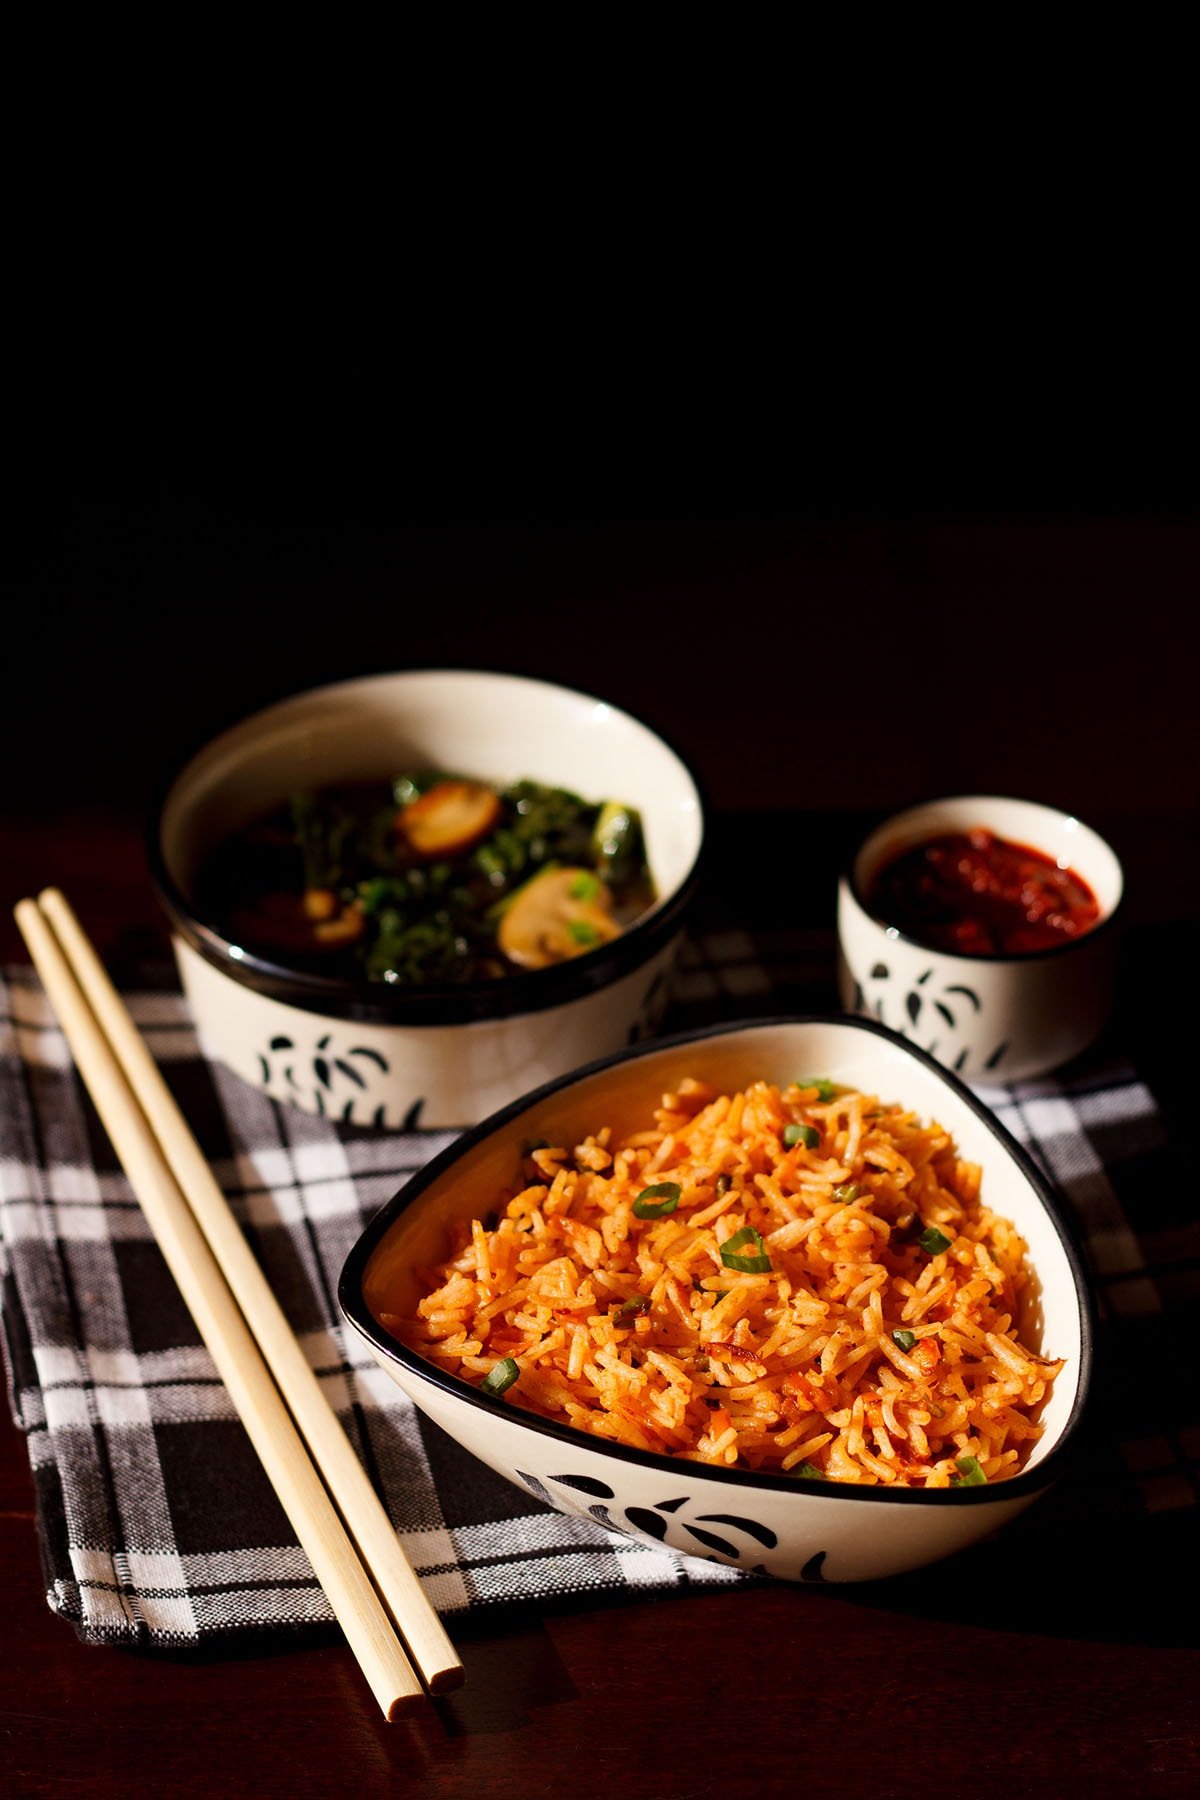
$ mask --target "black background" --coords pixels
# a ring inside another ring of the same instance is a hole
[[[635,57],[595,105],[573,60],[526,116],[480,41],[450,65],[381,59],[382,100],[358,57],[352,79],[246,93],[262,143],[242,148],[231,55],[194,121],[186,77],[205,63],[199,42],[125,114],[99,81],[100,119],[36,102],[14,180],[0,573],[5,589],[0,760],[8,809],[139,804],[196,738],[263,701],[339,675],[439,662],[511,669],[571,682],[634,709],[680,744],[720,807],[885,808],[934,789],[1005,789],[1077,808],[1196,817],[1200,793],[1193,721],[1200,557],[1199,380],[1187,125],[1165,39],[1142,69],[1121,44],[1112,72],[1002,35],[988,46],[995,96],[963,44],[949,46],[960,80],[933,74],[934,105],[877,41],[853,59],[772,59],[766,39],[708,80]]]
[[[672,738],[719,809],[880,810],[951,789],[1019,793],[1091,815],[1160,814],[1191,823],[1200,811],[1195,715],[1200,539],[1193,437],[1170,432],[1186,396],[1130,369],[1099,382],[1086,356],[1070,369],[993,360],[853,361],[851,333],[770,384],[769,359],[711,369],[677,356],[660,380],[646,356],[624,368],[574,349],[506,362],[502,381],[450,359],[446,339],[406,377],[370,383],[353,361],[314,396],[313,384],[238,385],[205,366],[165,365],[160,394],[143,360],[136,383],[48,406],[8,489],[4,803],[10,811],[144,806],[173,762],[210,730],[292,690],[361,672],[438,664],[507,669],[567,682],[629,708]]]

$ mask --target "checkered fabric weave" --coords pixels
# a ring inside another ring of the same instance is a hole
[[[69,1050],[33,972],[12,968],[0,982],[0,1267],[10,1406],[29,1447],[49,1604],[88,1642],[172,1648],[328,1633],[333,1616],[230,1403],[75,1073]],[[340,1323],[334,1296],[342,1263],[364,1224],[452,1133],[376,1134],[280,1107],[201,1056],[173,971],[158,968],[125,996],[330,1399],[348,1429],[435,1607],[446,1617],[504,1603],[533,1604],[564,1596],[760,1580],[559,1514],[492,1474],[419,1415]],[[1130,1410],[1122,1369],[1184,1365],[1182,1313],[1195,1290],[1200,1229],[1164,1180],[1165,1130],[1151,1094],[1129,1067],[1103,1059],[1076,1067],[1069,1079],[979,1092],[1057,1184],[1093,1279],[1100,1327],[1092,1428],[1065,1502],[1075,1520],[1196,1506],[1200,1430],[1193,1392],[1145,1396]],[[663,1030],[795,1010],[837,1010],[823,988],[825,941],[716,931],[687,945]],[[1136,1417],[1138,1436],[1122,1439],[1114,1421]],[[1030,1516],[1056,1522],[1053,1495]]]

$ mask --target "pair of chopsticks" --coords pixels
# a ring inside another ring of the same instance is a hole
[[[93,1102],[172,1274],[361,1669],[388,1720],[428,1694],[446,1692],[464,1680],[463,1666],[401,1547],[394,1529],[137,1028],[63,894],[49,889],[16,905],[14,916]]]

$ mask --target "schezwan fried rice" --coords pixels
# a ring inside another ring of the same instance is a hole
[[[615,1143],[607,1126],[572,1146],[531,1146],[511,1191],[487,1196],[477,1219],[459,1230],[448,1259],[423,1275],[416,1318],[382,1314],[384,1325],[427,1358],[525,1409],[625,1445],[717,1465],[858,1483],[936,1488],[1001,1480],[1017,1472],[1040,1429],[1036,1415],[1063,1363],[1034,1354],[1018,1337],[1021,1294],[1029,1279],[1022,1238],[981,1200],[979,1167],[961,1159],[947,1131],[898,1105],[816,1080],[779,1087],[762,1080],[729,1095],[688,1079],[662,1098],[646,1129]]]

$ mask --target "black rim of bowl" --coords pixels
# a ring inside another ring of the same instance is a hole
[[[1014,795],[972,795],[946,792],[884,813],[857,845],[842,869],[841,879],[866,918],[902,942],[930,955],[948,958],[962,963],[1015,964],[1050,961],[1068,954],[1086,944],[1092,944],[1111,934],[1125,906],[1124,868],[1120,858],[1105,836],[1086,820],[1048,803]],[[1121,878],[1121,888],[1115,905],[1090,929],[1060,943],[1026,951],[966,952],[933,945],[908,931],[868,904],[856,874],[856,865],[868,843],[886,826],[908,814],[953,801],[979,797],[982,801],[997,800],[1035,807],[1048,814],[1075,818],[1112,856]]]
[[[297,691],[236,718],[216,733],[208,733],[174,764],[152,799],[144,834],[150,878],[164,912],[178,936],[206,962],[251,991],[322,1016],[391,1026],[460,1024],[541,1012],[608,987],[653,959],[680,931],[707,867],[709,806],[703,786],[687,758],[663,732],[626,708],[565,684],[504,671],[449,667],[376,671],[327,685],[340,686],[394,675],[405,677],[440,674],[511,679],[609,707],[654,738],[672,755],[691,783],[697,802],[699,841],[692,865],[670,893],[608,944],[557,965],[469,983],[408,987],[315,974],[234,945],[210,920],[201,918],[167,869],[161,843],[161,821],[171,793],[196,756],[230,730],[278,707],[322,691],[321,687]]]
[[[452,1398],[494,1415],[498,1402],[483,1395],[471,1383],[432,1364],[390,1335],[368,1309],[363,1293],[367,1262],[394,1223],[432,1182],[471,1148],[540,1101],[608,1068],[746,1031],[803,1026],[834,1026],[878,1036],[924,1067],[976,1115],[1033,1187],[1058,1237],[1072,1277],[1080,1323],[1079,1377],[1072,1409],[1055,1443],[1037,1464],[995,1485],[940,1489],[865,1487],[831,1481],[798,1482],[792,1486],[777,1472],[721,1468],[617,1444],[523,1409],[511,1411],[511,1421],[560,1443],[679,1478],[682,1469],[689,1478],[802,1494],[807,1497],[895,1505],[980,1505],[1032,1497],[1051,1485],[1072,1453],[1087,1406],[1091,1386],[1094,1328],[1093,1306],[1082,1259],[1052,1184],[994,1113],[960,1079],[915,1044],[877,1021],[839,1013],[742,1019],[659,1038],[593,1061],[546,1083],[490,1115],[435,1156],[378,1210],[348,1255],[339,1280],[336,1300],[346,1320],[386,1358]]]

